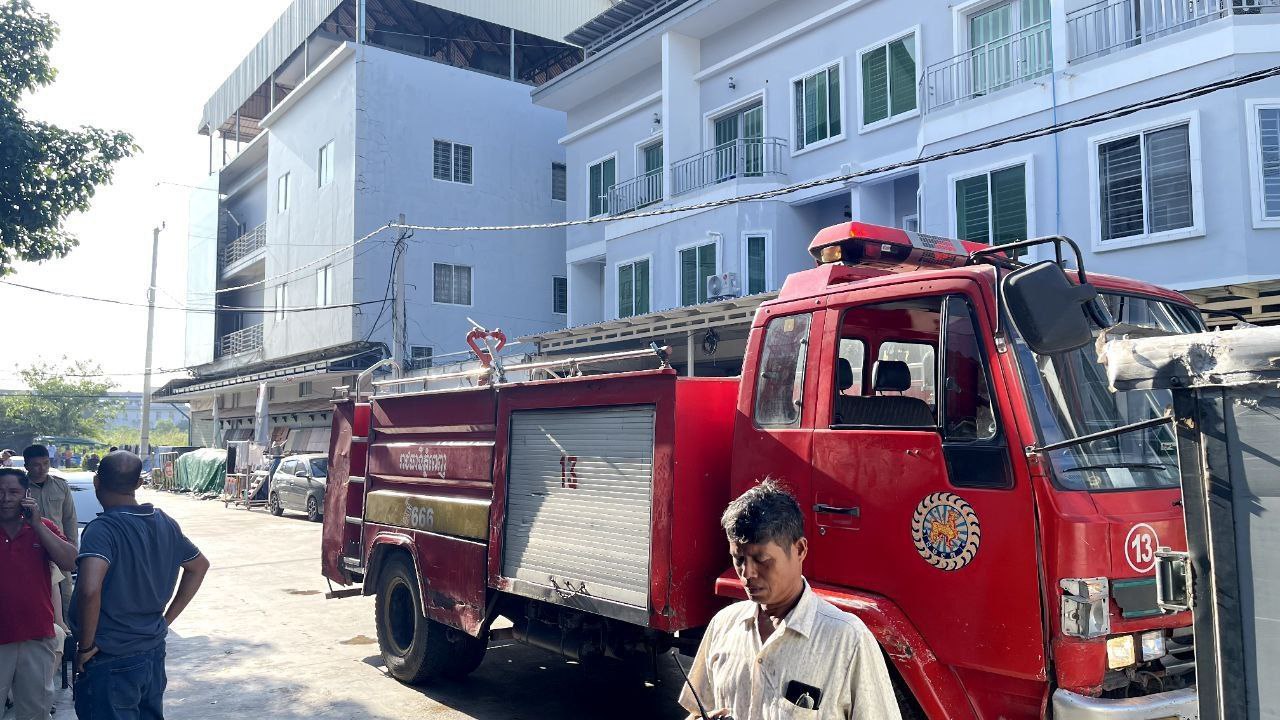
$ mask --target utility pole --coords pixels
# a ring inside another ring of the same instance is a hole
[[[404,255],[407,248],[407,233],[402,227],[394,247],[392,259],[393,267],[393,292],[392,323],[393,327],[392,358],[396,363],[401,372],[405,366],[406,356],[405,276]],[[406,217],[402,212],[398,218],[398,224],[404,226]]]
[[[151,381],[153,348],[154,316],[156,296],[158,252],[160,232],[166,225],[162,222],[160,226],[153,228],[153,246],[152,251],[150,281],[147,293],[148,308],[143,387],[141,412],[140,455],[145,459],[149,452]]]

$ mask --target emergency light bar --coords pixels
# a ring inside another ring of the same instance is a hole
[[[988,248],[985,244],[935,236],[889,227],[857,222],[849,222],[825,228],[819,232],[809,246],[809,251],[818,265],[833,264],[868,266],[894,272],[903,272],[917,269],[959,267],[967,263],[970,253]]]

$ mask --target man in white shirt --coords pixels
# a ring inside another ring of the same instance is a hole
[[[690,682],[711,717],[733,716],[734,720],[770,720],[782,718],[901,720],[883,655],[873,635],[858,617],[840,610],[813,591],[801,574],[808,547],[803,534],[803,515],[797,501],[775,482],[767,480],[731,502],[720,520],[729,538],[731,560],[749,598],[719,611],[706,630],[690,672]],[[693,694],[687,686],[680,696],[681,705],[697,719],[700,712]]]

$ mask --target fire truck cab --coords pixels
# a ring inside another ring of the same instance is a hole
[[[747,597],[729,564],[716,519],[725,502],[767,476],[784,482],[804,507],[810,553],[805,575],[814,591],[865,621],[879,641],[904,696],[904,715],[934,718],[1193,718],[1196,712],[1190,614],[1159,607],[1154,572],[1157,550],[1186,550],[1168,391],[1113,391],[1090,340],[1099,333],[1130,325],[1190,333],[1203,328],[1194,306],[1178,293],[1130,280],[1096,275],[1064,271],[1064,237],[994,248],[854,222],[827,228],[809,246],[817,266],[788,277],[777,299],[762,305],[754,320],[740,379],[680,379],[670,370],[504,382],[516,367],[488,373],[476,389],[408,391],[402,380],[363,403],[358,397],[337,403],[324,531],[324,572],[329,579],[378,594],[379,639],[392,674],[406,680],[465,674],[479,664],[497,614],[512,620],[511,637],[576,657],[634,655],[688,644],[720,605]],[[1013,256],[1034,247],[1052,248],[1057,260],[1027,264]]]

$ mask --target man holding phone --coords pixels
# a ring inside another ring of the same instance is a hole
[[[706,717],[745,720],[802,717],[818,719],[900,720],[900,713],[879,645],[862,621],[828,602],[811,589],[801,573],[808,548],[803,532],[803,513],[793,496],[768,478],[729,504],[720,521],[729,541],[731,560],[749,599],[724,608],[712,620],[703,637],[679,703],[697,719],[701,713],[699,699],[710,711]]]
[[[47,720],[52,703],[50,683],[54,670],[54,652],[47,638],[54,637],[54,612],[52,604],[50,561],[64,570],[70,570],[75,564],[76,551],[53,523],[42,516],[39,504],[30,494],[26,472],[17,468],[0,468],[0,609],[0,699],[12,691],[17,720]]]

